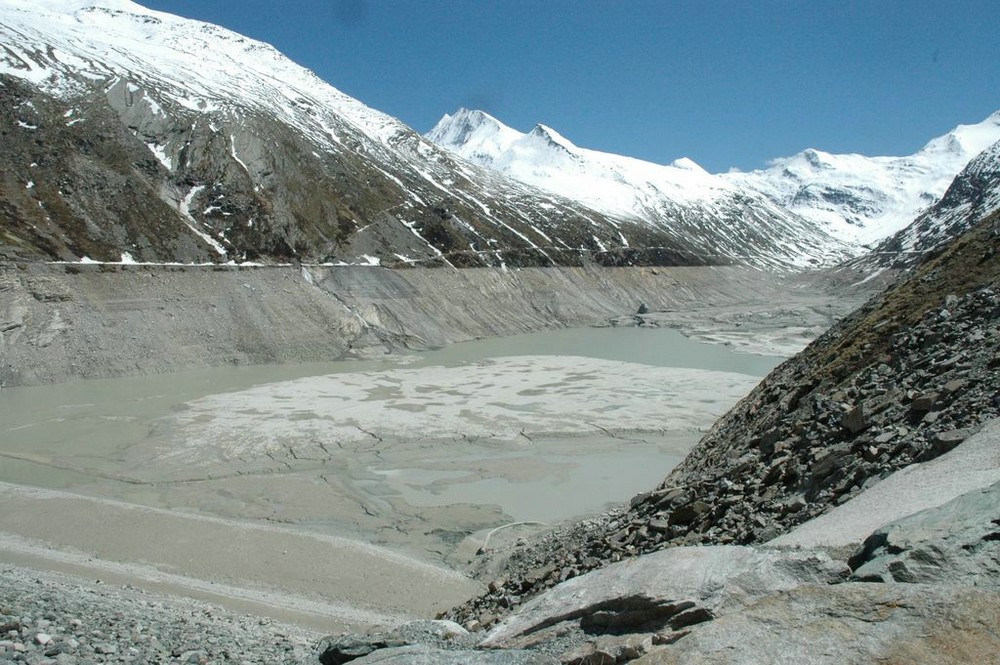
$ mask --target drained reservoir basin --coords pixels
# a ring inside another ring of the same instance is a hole
[[[454,345],[433,352],[388,356],[381,360],[234,368],[0,390],[0,474],[11,510],[0,518],[0,555],[42,557],[55,551],[81,553],[105,567],[130,566],[128,576],[146,578],[167,574],[264,594],[263,605],[295,606],[308,615],[338,615],[346,626],[383,623],[427,609],[411,598],[429,598],[437,610],[471,592],[466,582],[427,581],[437,593],[399,598],[399,581],[380,595],[359,588],[344,598],[346,581],[315,562],[329,547],[363,559],[340,563],[338,571],[389,565],[410,580],[411,568],[448,579],[448,569],[460,568],[472,545],[492,528],[514,521],[553,522],[593,513],[657,485],[707,428],[782,359],[738,353],[726,347],[693,342],[672,329],[592,328],[552,331]],[[203,533],[194,544],[175,532]],[[347,603],[348,610],[325,607],[332,599]],[[294,544],[274,553],[276,538]]]

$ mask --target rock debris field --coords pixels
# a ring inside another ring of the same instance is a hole
[[[314,649],[319,635],[302,628],[248,615],[238,615],[211,605],[159,595],[128,586],[124,587],[3,565],[0,571],[0,664],[25,663],[31,665],[83,665],[93,663],[185,663],[190,664],[231,663],[247,665],[315,662]]]

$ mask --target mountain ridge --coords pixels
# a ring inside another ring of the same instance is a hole
[[[340,92],[268,46],[219,27],[147,10],[126,0],[98,6],[92,2],[32,4],[11,0],[0,4],[0,27],[6,46],[0,58],[10,128],[4,145],[6,253],[23,258],[117,261],[126,254],[139,261],[304,261],[468,266],[577,265],[587,261],[616,265],[638,262],[696,264],[731,262],[686,241],[539,191],[452,159],[400,122]],[[108,215],[103,202],[130,199],[129,209]],[[621,246],[622,231],[636,239],[630,251],[607,251]]]
[[[666,165],[579,148],[563,137],[563,147],[578,151],[592,162],[590,175],[604,175],[640,190],[654,182],[670,200],[691,203],[715,199],[723,191],[734,190],[746,195],[759,195],[783,209],[810,220],[831,235],[853,247],[855,254],[902,229],[943,196],[952,179],[972,158],[1000,138],[1000,110],[978,123],[959,126],[927,143],[913,155],[898,157],[868,157],[856,154],[832,154],[811,147],[793,156],[774,159],[767,168],[746,172],[710,174],[685,156]],[[626,195],[616,197],[593,187],[592,180],[571,181],[568,174],[581,171],[577,163],[565,173],[542,173],[553,165],[554,157],[532,153],[527,147],[533,132],[522,134],[484,112],[461,109],[453,115],[447,114],[424,136],[474,163],[499,170],[521,181],[583,199],[607,212],[630,209]]]
[[[604,213],[638,217],[652,227],[709,239],[712,244],[726,248],[736,258],[741,251],[762,252],[768,247],[782,247],[798,268],[831,263],[847,256],[846,246],[814,223],[776,205],[763,196],[709,174],[689,159],[678,159],[671,165],[659,165],[628,157],[578,147],[553,128],[540,124],[524,135],[483,112],[461,109],[453,115],[447,115],[425,136],[434,143],[475,164],[498,171],[521,182],[580,201]]]
[[[149,11],[127,0],[39,4],[10,0],[0,4],[0,30],[8,47],[0,54],[0,75],[7,76],[11,115],[5,159],[11,178],[3,192],[9,229],[4,244],[7,255],[64,260],[187,262],[300,261],[371,264],[517,267],[524,265],[749,265],[783,270],[835,263],[848,255],[846,249],[814,224],[769,203],[765,198],[722,187],[712,202],[682,206],[660,196],[654,185],[639,201],[642,214],[595,208],[590,202],[551,193],[454,158],[396,120],[336,90],[267,45],[215,26]],[[581,150],[553,130],[539,126],[527,150],[559,150],[566,160],[577,164]],[[41,163],[40,142],[66,154],[48,170],[29,166]],[[100,208],[110,199],[132,201],[113,216]],[[679,168],[693,184],[700,178],[695,169]]]

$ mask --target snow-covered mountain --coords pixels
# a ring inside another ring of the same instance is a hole
[[[148,10],[128,0],[0,0],[0,121],[5,133],[0,145],[0,257],[116,261],[318,261],[469,266],[685,264],[694,265],[739,263],[780,268],[829,264],[851,254],[840,225],[784,202],[783,172],[714,176],[684,158],[665,166],[580,148],[544,125],[524,135],[477,111],[444,118],[427,140],[402,123],[336,90],[268,45],[212,25]],[[962,150],[971,150],[976,139],[970,130],[953,137]],[[934,149],[957,155],[947,140]]]
[[[794,156],[774,160],[767,169],[744,173],[724,174],[723,178],[733,183],[761,193],[795,213],[825,225],[835,236],[860,245],[870,245],[906,227],[920,214],[939,200],[958,173],[978,154],[1000,139],[1000,110],[978,124],[960,125],[946,134],[930,141],[915,154],[901,157],[869,157],[857,154],[832,154],[813,149],[806,150]]]
[[[605,212],[641,216],[656,225],[664,212],[671,218],[693,211],[703,219],[745,201],[783,223],[786,237],[826,242],[832,251],[841,251],[846,243],[854,254],[908,225],[916,216],[939,200],[954,177],[974,156],[1000,138],[1000,111],[977,125],[962,126],[930,142],[916,154],[905,157],[867,157],[860,155],[835,155],[811,149],[789,158],[775,160],[769,168],[747,173],[710,174],[685,157],[665,166],[577,147],[550,128],[540,125],[524,135],[482,112],[463,109],[445,117],[425,136],[439,145],[472,162],[498,170],[521,181],[582,201]]]
[[[128,0],[0,0],[0,117],[5,135],[0,145],[0,255],[67,260],[205,261],[286,260],[450,264],[455,266],[720,262],[704,246],[625,217],[606,214],[453,158],[402,123],[334,89],[269,46],[213,25],[148,10]]]
[[[923,256],[936,250],[950,240],[964,233],[984,219],[1000,210],[1000,140],[975,157],[955,178],[939,202],[924,212],[912,223],[881,242],[874,251],[855,262],[858,266],[870,270],[888,267],[898,268],[913,265]]]
[[[705,242],[705,252],[715,248],[730,257],[771,256],[777,261],[788,261],[804,266],[833,262],[845,255],[845,246],[816,223],[791,213],[759,194],[706,172],[691,160],[681,159],[666,166],[578,147],[551,128],[539,124],[527,134],[514,130],[482,111],[461,109],[453,115],[445,115],[425,138],[471,162],[493,169],[522,182],[579,201],[608,214],[630,216],[644,220],[652,227]]]

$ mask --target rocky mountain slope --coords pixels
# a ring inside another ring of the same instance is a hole
[[[75,0],[71,2],[6,0],[0,3],[0,88],[3,140],[0,144],[0,213],[3,221],[2,250],[6,256],[38,259],[159,262],[298,261],[471,266],[676,264],[697,265],[739,262],[783,266],[801,263],[805,254],[824,261],[842,255],[825,242],[792,240],[788,231],[802,222],[757,200],[730,197],[712,219],[735,225],[740,231],[723,235],[699,222],[682,224],[681,210],[665,210],[663,223],[593,209],[578,201],[541,191],[453,157],[399,122],[334,89],[268,46],[215,26],[144,9],[128,0]]]
[[[956,177],[940,201],[915,219],[913,223],[884,240],[870,254],[851,262],[856,268],[870,273],[878,269],[908,267],[914,265],[924,255],[934,251],[1000,208],[1000,142],[996,142],[976,157]]]
[[[480,265],[578,263],[599,249],[596,239],[618,239],[620,229],[634,226],[456,162],[401,123],[337,91],[268,46],[217,27],[147,10],[126,0],[63,3],[6,1],[0,5],[0,29],[5,47],[0,57],[4,121],[2,196],[5,252],[21,256],[76,261],[83,257],[103,261],[332,261]],[[636,256],[606,258],[612,263],[638,257],[653,262],[706,262],[672,240],[639,228]]]
[[[996,483],[995,438],[976,438],[984,423],[1000,415],[1000,213],[992,214],[917,267],[911,275],[867,303],[774,372],[714,426],[694,450],[655,490],[638,496],[616,512],[571,526],[525,547],[510,547],[507,561],[488,594],[454,611],[450,617],[487,626],[516,607],[515,617],[536,610],[548,594],[526,604],[526,598],[592,570],[669,548],[697,546],[701,556],[712,556],[719,546],[760,546],[875,489],[888,478],[915,479],[915,473],[900,474],[900,470],[958,453],[961,461],[977,450],[978,461],[937,476],[938,488],[915,493],[947,500],[939,487],[973,468],[991,471],[977,482]],[[888,535],[877,535],[860,549],[864,536],[836,538],[845,528],[818,524],[810,533],[827,532],[834,557],[843,562],[842,579],[953,584],[952,557],[933,564],[934,574],[911,579],[901,571],[919,569],[921,553],[893,563],[884,557],[898,556],[930,537],[925,530],[908,545],[886,546]],[[995,589],[1000,551],[996,546],[995,511],[985,511],[967,534],[946,537],[965,546],[927,543],[925,551],[959,551],[972,558],[959,588],[940,586],[896,590],[870,586],[865,593],[942,599],[976,585]],[[721,616],[722,610],[708,606],[698,620],[682,620],[683,607],[656,609],[620,596],[628,585],[617,585],[618,595],[590,607],[589,612],[603,608],[621,629],[582,630],[591,635],[643,632],[643,617],[662,616],[656,632],[671,626],[674,634],[662,637],[685,651],[687,626]],[[933,518],[946,531],[966,528],[951,507]],[[785,620],[794,629],[791,617],[825,602],[850,603],[849,599],[826,596],[790,610]],[[540,627],[561,626],[578,615],[560,606]],[[524,645],[528,632],[502,628],[498,643]],[[975,599],[989,616],[997,616],[1000,598],[990,594]],[[719,624],[695,635],[715,635],[712,649],[732,640]],[[930,607],[910,625],[939,626]],[[995,624],[978,638],[985,645],[1000,639]],[[788,544],[816,543],[818,536],[796,537],[793,531]],[[908,493],[893,491],[880,501],[889,505]],[[610,582],[622,573],[611,566],[605,576]],[[868,651],[849,662],[863,662],[875,652]],[[686,576],[692,571],[672,565],[677,575]],[[676,662],[665,656],[644,662]],[[969,449],[965,440],[983,442]],[[755,662],[736,658],[722,662]],[[864,606],[876,601],[865,595]]]
[[[961,126],[933,140],[914,155],[902,157],[870,157],[854,154],[838,155],[810,149],[792,157],[777,159],[766,169],[745,173],[709,174],[691,160],[683,157],[666,166],[580,148],[543,124],[524,135],[483,112],[463,109],[446,116],[426,135],[430,140],[470,161],[487,166],[524,182],[585,202],[604,211],[638,215],[653,224],[676,225],[676,217],[706,233],[740,233],[740,222],[721,218],[726,211],[746,207],[768,222],[803,257],[828,258],[827,252],[843,251],[843,242],[858,252],[904,227],[941,197],[953,178],[978,153],[1000,138],[1000,112],[975,125]]]

